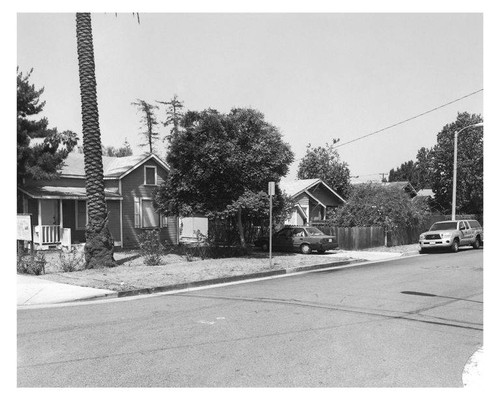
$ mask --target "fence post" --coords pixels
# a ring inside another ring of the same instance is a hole
[[[390,231],[386,231],[385,234],[385,246],[387,247],[391,247],[392,245],[392,232]]]

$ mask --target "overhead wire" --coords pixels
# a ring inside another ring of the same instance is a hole
[[[339,144],[333,147],[335,149],[360,140],[400,125],[440,109],[457,102],[471,96],[476,94],[484,90],[483,88],[456,99],[429,110],[409,118],[386,127],[371,133],[362,136],[349,141],[344,143]]]

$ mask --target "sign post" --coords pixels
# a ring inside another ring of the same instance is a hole
[[[272,198],[275,193],[275,182],[268,182],[268,193],[270,198],[269,221],[269,258],[270,266],[272,269]]]

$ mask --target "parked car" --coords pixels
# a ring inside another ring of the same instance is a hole
[[[420,252],[422,253],[432,249],[447,248],[453,252],[457,252],[460,246],[471,245],[476,249],[480,248],[483,244],[483,229],[477,220],[457,220],[455,221],[443,221],[434,223],[428,231],[421,234],[419,238]]]
[[[337,237],[330,235],[325,235],[322,231],[317,228],[308,226],[297,226],[293,227],[285,227],[272,235],[272,248],[276,250],[287,251],[300,251],[304,254],[309,254],[314,250],[321,254],[328,250],[332,250],[338,248]],[[269,248],[269,237],[259,237],[254,243],[256,247],[260,247],[266,252]]]

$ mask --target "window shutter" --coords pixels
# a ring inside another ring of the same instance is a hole
[[[135,228],[140,228],[141,226],[140,200],[139,198],[135,197],[134,200],[134,224]]]

